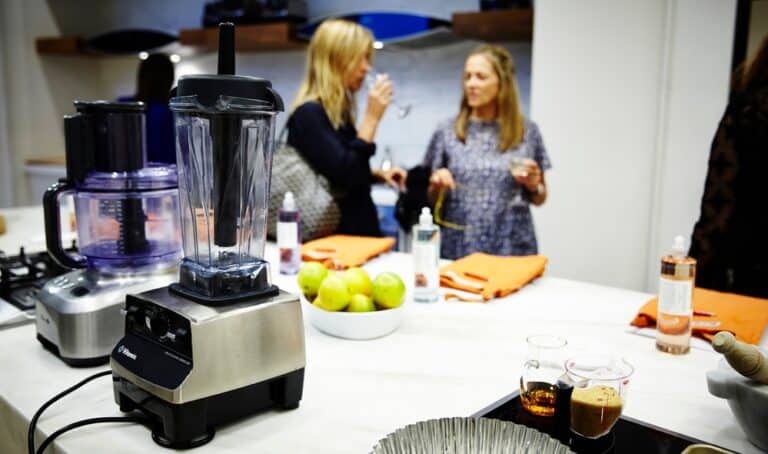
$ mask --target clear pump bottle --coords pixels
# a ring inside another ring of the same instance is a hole
[[[432,216],[428,207],[423,207],[419,219],[419,223],[413,226],[413,236],[412,253],[414,260],[414,302],[436,302],[439,298],[439,273],[440,231],[438,226],[434,224]]]
[[[684,354],[689,352],[693,317],[692,297],[695,279],[696,260],[685,255],[685,240],[683,236],[677,236],[674,240],[671,254],[661,258],[661,271],[657,320],[657,327],[656,346],[658,350],[673,354]]]
[[[294,197],[291,191],[285,193],[282,206],[278,212],[277,235],[277,241],[280,255],[279,270],[280,274],[294,274],[298,273],[301,263],[301,243],[299,223],[300,219],[299,212],[296,206]]]

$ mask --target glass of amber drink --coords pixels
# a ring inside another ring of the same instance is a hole
[[[558,389],[557,381],[565,372],[564,364],[565,358],[565,348],[568,342],[563,338],[550,335],[534,335],[527,338],[527,352],[520,381],[520,392],[522,407],[531,414],[538,416],[550,417],[554,415]]]

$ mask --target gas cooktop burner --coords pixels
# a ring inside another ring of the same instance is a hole
[[[27,254],[22,246],[16,256],[9,256],[4,252],[0,250],[0,297],[22,310],[33,310],[35,306],[37,293],[48,280],[65,273],[72,271],[57,264],[46,251]],[[74,241],[67,251],[72,252],[78,251]]]

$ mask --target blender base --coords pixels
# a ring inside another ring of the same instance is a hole
[[[116,400],[122,412],[139,410],[153,419],[152,439],[159,445],[175,449],[188,449],[198,447],[211,441],[215,434],[215,427],[237,420],[260,411],[275,407],[288,410],[297,408],[301,399],[303,386],[304,368],[283,375],[226,392],[182,404],[174,404],[163,400],[149,393],[117,374],[113,372],[113,386]]]

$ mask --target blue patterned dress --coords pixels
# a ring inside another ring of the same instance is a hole
[[[538,250],[527,190],[515,181],[510,170],[512,157],[522,157],[534,159],[542,170],[550,169],[551,165],[538,128],[535,123],[526,119],[524,125],[525,130],[523,140],[518,146],[501,153],[498,149],[498,124],[494,121],[469,120],[466,143],[462,143],[456,136],[454,129],[455,117],[441,123],[432,136],[423,164],[433,170],[445,167],[449,169],[457,185],[457,189],[446,194],[440,215],[443,220],[466,227],[462,229],[442,228],[442,238],[441,257],[449,259],[458,259],[474,252],[482,252],[498,255],[525,255],[536,254]]]

